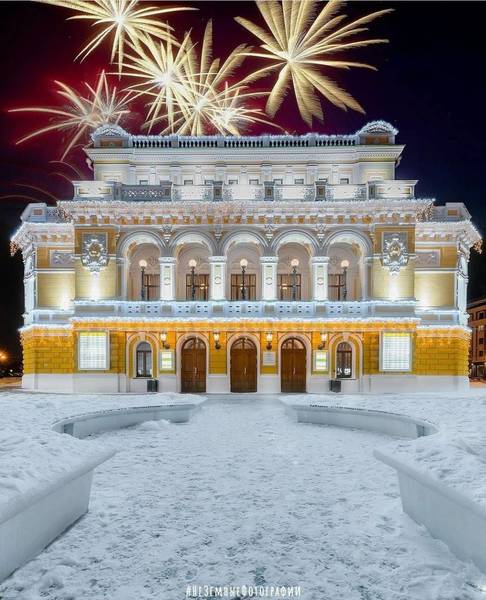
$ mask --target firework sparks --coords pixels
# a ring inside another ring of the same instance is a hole
[[[189,34],[186,34],[181,44],[175,47],[170,40],[166,44],[147,36],[142,37],[143,46],[133,46],[134,54],[127,55],[127,60],[124,65],[123,75],[137,79],[140,81],[127,89],[134,94],[134,99],[144,95],[150,97],[149,107],[146,126],[150,131],[154,124],[160,120],[160,113],[164,109],[164,116],[167,120],[169,128],[173,128],[176,112],[182,107],[186,106],[189,89],[184,67],[190,57],[189,50],[192,44]]]
[[[81,14],[69,18],[92,21],[93,26],[103,27],[79,53],[77,57],[85,58],[103,42],[112,36],[111,63],[117,56],[118,72],[121,73],[124,57],[124,49],[127,41],[136,46],[140,44],[141,37],[147,34],[167,41],[172,39],[171,28],[166,24],[154,17],[180,11],[198,10],[190,7],[181,7],[159,8],[151,6],[140,7],[138,0],[37,0],[43,3],[71,9]]]
[[[63,107],[58,108],[42,107],[27,107],[9,110],[9,112],[27,112],[44,113],[53,116],[52,123],[25,136],[18,140],[17,145],[33,138],[52,131],[67,132],[70,137],[61,157],[62,161],[76,145],[84,141],[91,130],[107,123],[118,123],[123,116],[129,112],[128,107],[129,93],[119,96],[116,87],[110,88],[104,71],[100,74],[95,88],[85,82],[88,92],[87,96],[82,95],[74,89],[59,81],[54,82],[59,86],[57,93],[68,103]]]
[[[301,116],[308,125],[312,124],[313,117],[323,120],[322,108],[317,92],[323,95],[328,101],[344,110],[349,108],[361,112],[365,112],[360,104],[348,93],[327,76],[321,73],[322,68],[348,69],[354,67],[375,69],[372,65],[333,58],[336,53],[380,43],[387,43],[386,39],[355,39],[358,35],[368,30],[367,24],[392,10],[381,10],[370,14],[344,25],[346,15],[337,14],[343,4],[343,0],[329,0],[321,11],[317,14],[317,7],[321,4],[311,0],[302,0],[298,2],[269,0],[256,2],[268,30],[241,17],[236,17],[236,21],[261,40],[263,52],[253,52],[247,55],[268,59],[273,63],[249,75],[246,81],[250,82],[278,71],[278,76],[267,101],[266,112],[273,117],[279,109],[288,90],[292,86]]]

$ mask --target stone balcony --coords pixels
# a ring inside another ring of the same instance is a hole
[[[415,300],[390,301],[378,300],[352,301],[297,301],[293,302],[267,301],[209,301],[205,302],[193,301],[166,301],[76,300],[73,308],[68,310],[36,309],[25,316],[25,324],[42,323],[67,323],[73,318],[107,319],[154,320],[164,319],[225,320],[266,319],[279,321],[286,320],[329,320],[392,319],[416,319],[427,325],[467,325],[467,316],[454,309],[426,309],[418,307]]]

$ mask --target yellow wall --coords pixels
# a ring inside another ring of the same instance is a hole
[[[371,293],[372,297],[379,299],[389,299],[414,298],[414,268],[410,262],[407,266],[401,268],[399,272],[395,274],[391,274],[388,268],[383,266],[379,257],[373,260],[372,280]]]
[[[74,273],[68,273],[64,272],[56,273],[45,273],[39,272],[37,278],[37,306],[40,308],[66,308],[69,303],[74,299]]]
[[[415,296],[420,306],[427,307],[453,307],[455,304],[455,277],[453,272],[423,272],[417,271],[415,274]]]
[[[101,269],[100,273],[95,275],[82,265],[80,260],[76,260],[75,267],[75,291],[77,299],[108,299],[116,297],[116,264],[114,259],[111,258],[106,268]]]
[[[110,330],[110,373],[126,373],[126,339],[130,334],[122,324],[110,327],[101,323],[95,325],[78,323],[74,330],[30,329],[22,334],[25,373],[68,373],[77,372],[77,332],[92,329]],[[468,361],[469,335],[461,327],[446,333],[442,330],[416,330],[411,326],[413,345],[413,374],[424,375],[467,375]],[[336,321],[329,332],[325,348],[328,352],[329,374],[333,373],[334,351],[337,343],[344,339],[341,332],[349,330],[345,336],[359,354],[360,338],[363,349],[362,362],[362,374],[379,374],[380,331],[403,330],[403,324],[369,325],[360,333],[353,332],[348,323],[339,325]],[[220,331],[221,349],[215,350],[213,333],[207,330],[201,333],[209,340],[209,374],[226,374],[227,342],[230,336],[244,334],[236,328],[229,333]],[[160,339],[160,331],[147,329],[145,334],[131,335],[128,354],[130,362],[129,372],[133,377],[134,371],[133,357],[135,345],[143,339],[151,343],[153,349],[162,350]],[[171,351],[176,348],[176,339],[192,330],[181,324],[178,330],[167,331]],[[321,330],[299,330],[300,336],[305,335],[311,342],[314,351],[321,342]],[[266,333],[270,330],[266,328],[254,333],[260,338],[260,354],[266,350]],[[278,374],[278,365],[268,367],[260,366],[260,374]],[[158,361],[159,351],[153,353],[153,376],[159,376]],[[284,331],[274,332],[273,350],[277,351],[279,337],[286,335]],[[357,361],[357,373],[361,368],[361,363]],[[313,357],[309,354],[306,360],[311,361]],[[202,329],[193,329],[199,333]]]

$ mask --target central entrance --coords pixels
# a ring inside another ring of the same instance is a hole
[[[206,390],[206,346],[202,340],[194,337],[189,339],[183,344],[181,352],[181,393],[204,393]]]
[[[255,344],[249,338],[241,338],[234,343],[231,348],[230,359],[231,387],[231,392],[248,393],[257,391],[257,350]]]
[[[281,348],[281,391],[288,393],[306,393],[306,350],[303,342],[296,338],[291,338],[284,341]]]

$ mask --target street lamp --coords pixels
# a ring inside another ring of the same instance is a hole
[[[240,265],[242,272],[242,281],[241,292],[242,300],[246,300],[246,292],[245,277],[246,269],[248,265],[248,261],[245,257],[240,260]]]
[[[299,259],[295,258],[291,260],[292,273],[291,276],[292,277],[291,281],[292,281],[291,285],[292,289],[292,301],[296,301],[296,290],[297,268],[299,265]]]
[[[145,297],[145,269],[147,266],[147,262],[144,258],[139,261],[139,265],[141,269],[141,299],[143,302],[146,298]]]
[[[191,300],[194,301],[195,299],[196,292],[195,277],[195,268],[198,262],[194,259],[190,259],[188,264],[191,270]]]
[[[349,266],[349,260],[345,259],[341,261],[341,266],[343,270],[343,300],[346,301],[347,297],[347,269]]]

